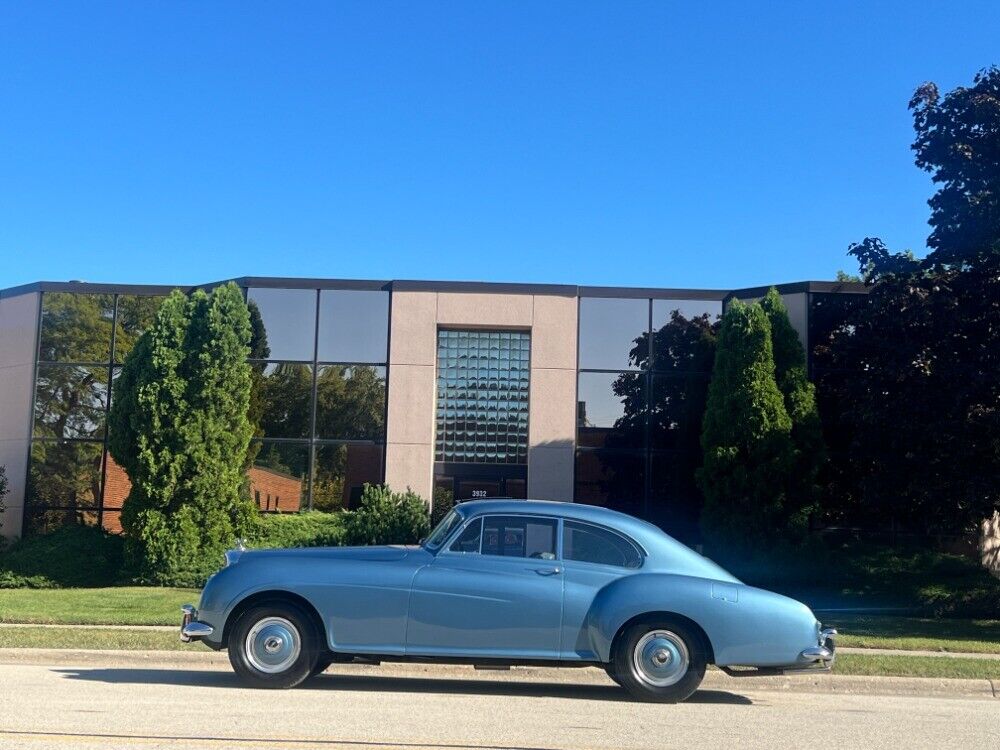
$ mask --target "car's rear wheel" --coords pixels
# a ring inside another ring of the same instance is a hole
[[[229,640],[229,659],[236,673],[250,686],[266,688],[290,688],[299,684],[310,676],[319,659],[319,638],[309,617],[293,604],[280,603],[254,607],[243,613],[233,627]]]
[[[612,662],[613,678],[635,698],[644,701],[671,703],[683,701],[696,691],[703,679],[707,662],[707,655],[700,635],[685,623],[666,620],[633,624],[619,639]]]

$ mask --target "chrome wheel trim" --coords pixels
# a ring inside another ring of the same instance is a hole
[[[279,617],[266,617],[256,622],[247,635],[244,645],[244,651],[247,661],[254,669],[267,674],[276,674],[286,671],[295,663],[301,653],[301,636],[295,625],[285,618]]]
[[[684,640],[673,632],[665,630],[654,630],[645,634],[637,643],[633,650],[632,660],[634,672],[639,681],[649,686],[659,688],[668,687],[677,683],[686,675],[690,665],[690,655]]]

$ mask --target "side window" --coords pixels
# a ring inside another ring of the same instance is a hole
[[[482,554],[550,560],[555,560],[557,520],[553,519],[519,516],[487,516],[483,523]]]
[[[642,561],[641,555],[635,546],[623,537],[602,528],[572,521],[565,520],[563,529],[563,559],[568,560],[628,568],[640,568]]]
[[[448,549],[453,552],[470,553],[479,553],[480,549],[480,544],[482,524],[482,519],[477,519],[466,527]]]

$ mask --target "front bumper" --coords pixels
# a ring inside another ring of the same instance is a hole
[[[187,604],[181,607],[182,615],[182,621],[180,631],[180,640],[185,643],[202,640],[212,635],[214,631],[213,626],[198,620],[198,611],[193,605]]]

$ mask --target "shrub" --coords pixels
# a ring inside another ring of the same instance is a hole
[[[241,292],[233,283],[215,288],[210,295],[199,289],[188,298],[176,290],[160,306],[153,326],[140,338],[127,357],[115,386],[109,420],[109,450],[131,479],[132,487],[120,517],[126,533],[126,558],[141,580],[163,585],[198,585],[216,569],[220,554],[238,536],[247,536],[253,528],[257,511],[246,490],[243,472],[252,428],[249,422],[251,375],[246,359],[249,352],[250,318]]]
[[[433,492],[433,499],[430,523],[432,528],[437,526],[440,522],[451,510],[455,506],[454,494],[453,490],[444,488],[436,487]]]
[[[0,555],[0,588],[23,588],[98,587],[123,582],[123,540],[120,536],[108,533],[98,528],[68,524],[49,533],[26,537],[14,543]]]
[[[264,548],[335,546],[343,544],[345,533],[344,514],[313,511],[291,514],[262,514],[258,523],[247,541],[250,546]]]
[[[429,516],[426,502],[409,488],[403,493],[395,493],[385,486],[376,486],[365,484],[358,510],[345,514],[345,543],[351,545],[404,544],[416,543],[429,532]]]

